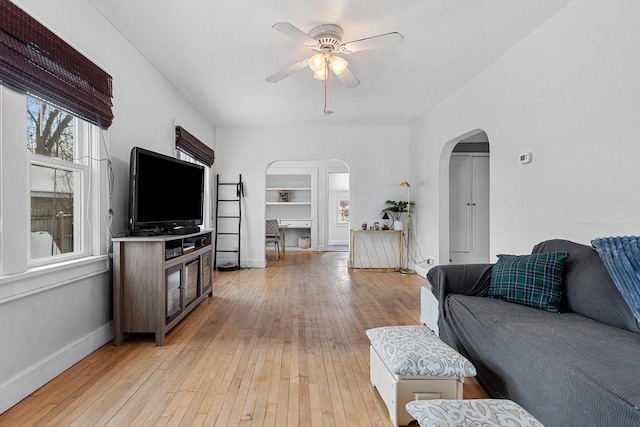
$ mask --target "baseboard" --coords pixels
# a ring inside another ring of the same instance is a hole
[[[112,339],[112,321],[96,330],[62,348],[0,384],[0,413],[4,412],[22,400],[73,365]]]
[[[265,259],[259,260],[261,259],[241,259],[241,266],[243,267],[256,268],[265,268],[266,266],[266,261]],[[215,284],[214,282],[214,286],[215,288]]]

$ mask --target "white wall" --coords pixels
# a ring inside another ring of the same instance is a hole
[[[448,200],[439,188],[448,188],[448,153],[462,136],[482,128],[488,134],[491,150],[491,252],[528,252],[533,244],[546,238],[561,237],[585,243],[598,235],[637,234],[640,215],[640,174],[638,166],[640,123],[640,28],[635,21],[640,14],[640,3],[630,0],[573,2],[413,126],[411,136],[407,127],[365,128],[214,129],[168,82],[96,12],[89,2],[78,0],[23,0],[19,3],[114,76],[114,123],[109,132],[115,178],[113,200],[115,233],[125,230],[129,150],[136,145],[168,154],[172,154],[174,120],[213,147],[217,145],[218,170],[225,179],[234,179],[242,172],[247,184],[243,263],[264,266],[264,184],[266,167],[274,160],[345,160],[351,172],[351,212],[353,225],[378,217],[386,199],[400,199],[405,195],[397,183],[409,179],[416,204],[413,221],[424,257],[448,253]],[[19,399],[19,393],[34,389],[96,347],[109,340],[111,274],[105,273],[89,279],[63,282],[58,287],[0,304],[0,342],[12,351],[0,353],[0,412]],[[533,163],[520,166],[517,156],[525,150],[533,153]],[[65,310],[67,304],[80,310]],[[412,174],[407,176],[410,157]]]
[[[109,131],[109,142],[115,177],[113,192],[113,234],[126,230],[129,153],[134,144],[170,155],[174,153],[174,120],[211,146],[215,145],[215,129],[156,71],[154,67],[117,32],[95,9],[88,1],[76,0],[23,0],[15,2],[104,69],[113,77],[115,119]],[[40,288],[20,297],[20,289],[28,284],[15,280],[1,285],[0,297],[11,293],[8,289],[15,289],[14,295],[0,300],[0,341],[5,351],[0,352],[0,412],[5,410],[86,355],[111,339],[111,272],[102,268],[82,278],[59,273],[50,276],[44,274],[28,280],[38,280]]]
[[[384,207],[384,200],[402,197],[404,191],[397,185],[408,178],[409,127],[319,127],[315,128],[218,128],[216,138],[218,161],[217,168],[222,180],[236,180],[240,172],[246,185],[246,192],[243,209],[243,219],[242,264],[255,267],[263,267],[265,263],[264,236],[265,190],[265,171],[270,163],[277,160],[318,160],[339,159],[346,163],[350,172],[350,205],[351,224],[359,224],[363,221],[371,222],[373,218],[380,218],[379,213]]]
[[[491,150],[491,259],[498,253],[528,253],[536,242],[552,238],[562,238],[588,244],[594,237],[637,234],[640,226],[640,168],[637,163],[640,153],[640,55],[640,29],[636,19],[640,14],[640,3],[629,0],[608,2],[585,0],[573,2],[531,34],[461,89],[412,126],[412,179],[419,183],[414,192],[417,198],[416,221],[418,240],[424,256],[436,256],[436,263],[446,263],[448,250],[448,203],[447,193],[449,153],[460,137],[477,129],[486,130]],[[532,152],[533,162],[522,166],[517,159],[522,152]]]

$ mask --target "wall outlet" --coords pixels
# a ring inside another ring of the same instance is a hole
[[[427,264],[430,265],[434,265],[435,263],[435,258],[433,257],[428,257],[426,261]]]

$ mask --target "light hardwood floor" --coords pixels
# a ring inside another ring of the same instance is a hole
[[[167,335],[165,347],[155,347],[153,335],[126,336],[123,346],[105,345],[0,416],[0,425],[32,425],[119,426],[142,425],[265,426],[391,426],[384,403],[369,382],[369,343],[364,331],[377,326],[419,324],[420,287],[429,283],[422,277],[347,269],[348,253],[312,253],[290,252],[284,260],[269,259],[268,268],[216,273],[213,297],[205,301]],[[465,398],[487,397],[474,380],[465,382]]]

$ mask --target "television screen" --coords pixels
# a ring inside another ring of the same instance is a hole
[[[130,230],[151,229],[155,228],[168,229],[179,227],[193,227],[203,223],[204,175],[204,167],[137,147],[131,150],[130,177],[130,209],[129,226]]]

